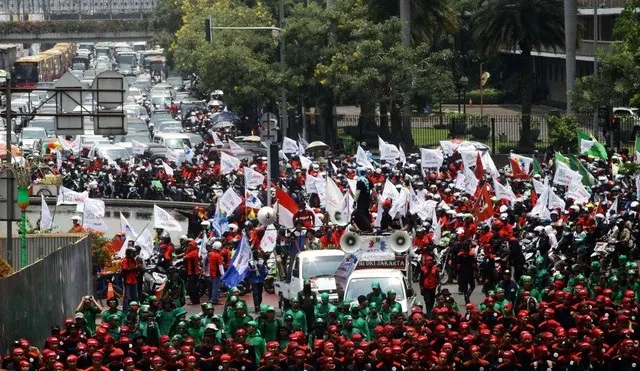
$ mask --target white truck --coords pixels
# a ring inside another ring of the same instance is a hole
[[[336,284],[335,275],[337,270],[343,262],[345,254],[342,250],[307,250],[299,253],[295,258],[290,280],[285,280],[287,267],[279,267],[280,276],[274,281],[275,292],[278,296],[279,300],[279,307],[283,310],[289,308],[290,300],[297,295],[303,288],[304,281],[308,278],[311,282],[312,290],[319,294],[328,293],[331,302],[337,302],[339,298]]]

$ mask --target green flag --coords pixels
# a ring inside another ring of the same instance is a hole
[[[605,147],[594,138],[590,133],[579,131],[578,134],[578,142],[581,154],[585,154],[597,158],[607,160],[608,158]]]
[[[533,175],[537,174],[541,176],[543,175],[543,171],[540,163],[535,156],[534,158],[533,156],[533,166],[532,175]]]
[[[569,165],[569,159],[561,154],[560,152],[556,152],[555,155],[554,160],[554,164],[557,164],[558,162],[562,162],[566,164],[567,165]]]
[[[587,170],[578,158],[574,155],[570,154],[569,159],[570,163],[569,164],[571,170],[578,172],[582,177],[582,182],[585,187],[592,187],[595,183],[595,179],[591,173]]]
[[[635,143],[635,161],[636,163],[640,162],[640,137],[636,136]]]

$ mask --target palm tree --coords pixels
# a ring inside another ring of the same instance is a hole
[[[520,50],[520,83],[522,106],[522,126],[520,136],[520,147],[533,150],[533,142],[531,134],[531,113],[534,77],[533,70],[534,59],[531,51],[547,48],[560,48],[565,46],[563,0],[486,0],[473,15],[473,32],[478,48],[485,54],[497,54],[501,49]]]
[[[393,16],[406,16],[410,21],[411,36],[416,41],[433,40],[456,31],[458,26],[458,18],[455,0],[401,0],[397,1],[389,0],[367,0],[367,5],[371,11],[372,17],[375,21],[383,21]],[[400,12],[401,7],[399,2],[409,2],[408,7],[409,13]]]

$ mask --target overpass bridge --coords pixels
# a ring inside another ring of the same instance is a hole
[[[152,20],[147,17],[143,19],[105,19],[99,20],[93,19],[77,20],[12,21],[0,22],[0,43],[10,44],[15,43],[48,43],[82,41],[141,41],[153,39],[154,35]]]

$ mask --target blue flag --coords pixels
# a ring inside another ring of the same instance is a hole
[[[228,287],[232,287],[236,286],[244,279],[248,272],[249,262],[251,259],[251,249],[246,234],[243,234],[243,236],[238,247],[233,255],[231,263],[228,269],[223,276],[222,280]]]
[[[211,228],[212,228],[216,237],[221,237],[225,232],[229,231],[229,224],[227,219],[225,215],[221,212],[220,203],[219,199],[216,206],[216,211],[213,217],[213,220],[211,224]]]

